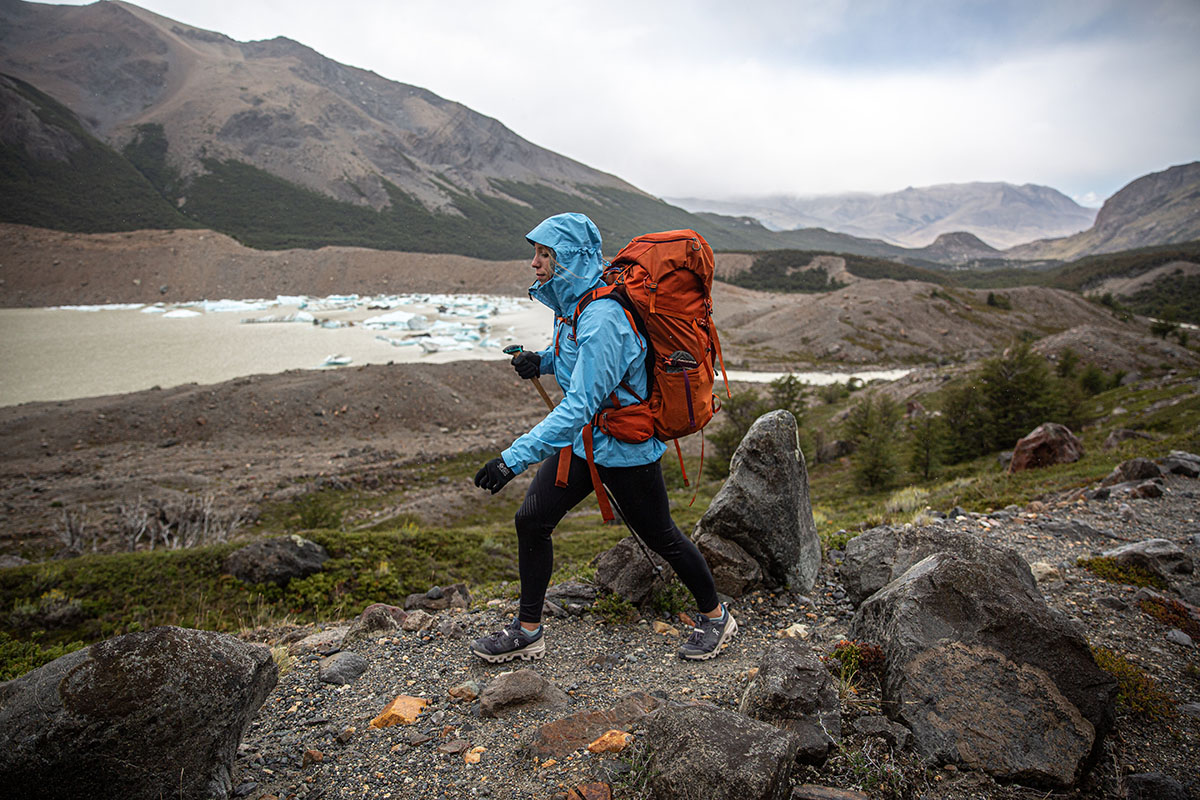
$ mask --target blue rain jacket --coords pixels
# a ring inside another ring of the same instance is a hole
[[[518,438],[500,454],[506,464],[517,474],[569,445],[578,456],[587,458],[581,431],[601,407],[613,407],[611,396],[615,390],[621,406],[637,402],[637,398],[618,385],[624,380],[640,397],[647,398],[646,343],[629,322],[619,302],[605,300],[587,304],[573,333],[571,323],[578,301],[588,290],[602,285],[601,235],[592,221],[583,214],[565,213],[545,219],[526,236],[527,240],[554,249],[557,265],[551,279],[543,283],[535,281],[528,293],[555,312],[554,335],[550,348],[539,352],[541,374],[553,374],[564,393],[564,399],[529,432]],[[659,460],[667,446],[656,437],[636,444],[619,441],[593,428],[593,458],[598,465],[615,467],[638,466]],[[553,347],[557,340],[559,351],[556,357]]]

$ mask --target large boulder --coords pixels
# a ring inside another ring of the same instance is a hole
[[[740,714],[707,705],[667,706],[654,712],[648,723],[645,738],[651,789],[656,800],[784,800],[790,793],[789,779],[798,744],[794,735]]]
[[[785,639],[770,646],[761,660],[757,673],[747,686],[739,705],[739,712],[789,731],[797,736],[799,743],[796,759],[802,763],[822,764],[841,735],[841,715],[838,695],[826,666],[810,646],[798,639]]]
[[[242,642],[228,635],[169,626],[117,637],[68,654],[0,687],[0,771],[7,796],[71,800],[88,797],[158,800],[162,798],[231,798],[236,750],[246,726],[275,685],[278,671],[267,648]]]
[[[1000,781],[1055,788],[1070,787],[1079,776],[1095,741],[1094,728],[1065,697],[1043,669],[1011,662],[991,646],[948,641],[924,651],[903,666],[897,703],[899,719],[911,729],[919,752],[928,760],[984,771]]]
[[[292,579],[306,577],[320,571],[324,563],[329,557],[324,547],[316,543],[294,534],[286,536],[255,542],[231,553],[224,562],[224,571],[247,583],[273,583],[282,587]]]
[[[912,727],[918,750],[930,753],[946,753],[941,739],[928,735],[929,728],[917,724],[927,706],[903,703],[937,682],[930,680],[920,683],[928,672],[924,664],[925,654],[953,643],[990,650],[1018,667],[1039,669],[1091,726],[1093,731],[1083,762],[1064,767],[1074,775],[1090,768],[1115,717],[1116,681],[1096,665],[1085,637],[1066,617],[1048,608],[1038,591],[1015,577],[1010,571],[948,553],[936,553],[919,562],[862,603],[852,623],[851,636],[880,645],[885,653],[884,700],[890,716]],[[993,729],[987,727],[958,729],[960,752],[985,750]],[[996,660],[988,685],[1003,686],[1011,669]],[[1001,773],[1019,781],[1026,773],[1008,764]],[[1037,731],[1023,729],[1009,735],[1037,738]],[[1061,724],[1078,728],[1068,716],[1058,718]],[[1037,777],[1035,783],[1054,783],[1054,778]],[[1029,725],[1040,724],[1044,716],[1031,717]]]
[[[933,553],[948,552],[973,561],[981,561],[1010,574],[1031,591],[1037,588],[1027,562],[1013,550],[988,543],[975,536],[938,525],[903,527],[881,526],[869,530],[849,540],[845,546],[843,559],[838,569],[844,588],[852,603],[857,605],[917,563]]]
[[[763,572],[762,582],[769,589],[785,588],[804,594],[814,586],[821,563],[821,547],[812,515],[805,458],[800,448],[796,420],[790,412],[778,410],[762,416],[752,425],[731,459],[730,475],[697,525],[696,538],[711,535],[734,542],[757,561]]]
[[[610,549],[597,555],[592,562],[596,569],[594,580],[597,587],[627,600],[636,606],[642,606],[664,589],[674,575],[673,569],[660,557],[630,535],[621,540]]]
[[[1160,538],[1153,538],[1122,545],[1116,548],[1103,552],[1102,556],[1114,559],[1119,565],[1138,567],[1167,581],[1172,581],[1193,573],[1194,566],[1192,558],[1183,548],[1171,541]]]
[[[1144,458],[1134,458],[1121,463],[1107,476],[1099,483],[1103,487],[1108,487],[1127,482],[1135,481],[1139,482],[1154,479],[1160,477],[1163,471],[1155,462]]]
[[[1067,427],[1057,423],[1048,422],[1040,425],[1027,435],[1018,441],[1014,449],[1012,459],[1007,469],[1009,473],[1078,461],[1084,454],[1084,448],[1082,443]]]

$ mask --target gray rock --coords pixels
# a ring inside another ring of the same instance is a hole
[[[449,617],[440,620],[437,624],[437,631],[441,636],[451,639],[463,639],[466,635],[466,627],[463,621],[454,617]]]
[[[1194,719],[1200,720],[1200,702],[1190,702],[1181,704],[1178,707],[1178,712]]]
[[[401,624],[401,628],[405,631],[412,632],[416,632],[425,630],[431,627],[435,624],[436,617],[421,609],[418,609],[408,614],[405,619]]]
[[[674,575],[673,569],[659,556],[646,548],[644,552],[632,535],[624,538],[611,548],[595,557],[591,563],[596,567],[595,580],[597,587],[623,598],[636,606],[642,606],[664,589]],[[656,574],[655,566],[662,570]]]
[[[829,463],[854,453],[856,449],[856,445],[853,441],[845,440],[834,440],[821,445],[817,450],[816,459],[817,463]]]
[[[961,558],[985,563],[1012,576],[1015,580],[1031,591],[1036,591],[1036,582],[1027,563],[1015,551],[988,543],[975,536],[937,525],[907,528],[882,526],[871,529],[848,541],[845,547],[845,555],[838,571],[851,602],[857,605],[923,559],[935,553],[951,553]]]
[[[230,798],[237,745],[248,723],[277,682],[277,670],[268,649],[221,634],[168,626],[113,638],[62,657],[4,685],[0,691],[0,771],[7,796],[78,800],[84,797],[118,797],[128,800],[171,798]]]
[[[1164,472],[1194,478],[1200,477],[1200,456],[1183,451],[1172,450],[1165,458],[1158,461]]]
[[[867,715],[854,720],[852,726],[855,731],[864,735],[883,739],[893,750],[902,750],[907,747],[912,737],[908,728],[900,724],[895,723],[884,716],[874,715]]]
[[[762,569],[764,586],[771,589],[784,588],[801,593],[809,592],[815,583],[821,563],[821,547],[812,515],[805,458],[800,449],[796,420],[790,412],[777,410],[761,416],[750,428],[731,460],[730,475],[697,525],[695,536],[713,535],[736,543],[756,560]]]
[[[1163,470],[1153,461],[1143,458],[1134,458],[1121,463],[1107,476],[1099,483],[1103,487],[1108,487],[1127,482],[1141,482],[1160,477]]]
[[[349,684],[366,672],[368,665],[367,659],[355,652],[344,650],[320,660],[318,671],[318,678],[321,682],[338,685]]]
[[[591,608],[598,595],[597,588],[592,585],[576,581],[563,581],[565,582],[552,584],[546,592],[546,600],[552,602],[571,614],[580,614]]]
[[[458,583],[448,587],[432,587],[424,593],[416,593],[408,595],[405,602],[405,610],[411,610],[416,609],[434,612],[450,608],[466,609],[470,607],[471,599],[468,589],[464,583]]]
[[[1021,685],[1032,685],[1024,675],[1025,666],[1043,671],[1057,689],[1094,728],[1093,746],[1080,772],[1090,767],[1115,717],[1116,681],[1096,665],[1087,641],[1078,627],[1064,616],[1049,609],[1040,594],[1008,569],[940,552],[919,562],[861,604],[851,627],[851,637],[880,645],[886,655],[883,695],[891,716],[907,723],[900,715],[919,713],[917,707],[902,706],[901,698],[910,675],[906,666],[934,648],[944,648],[951,642],[987,647],[1014,664],[1019,671],[998,666],[991,669],[996,681],[1020,678]],[[1038,741],[1039,732],[1029,731],[1030,741]],[[918,741],[922,734],[910,724]],[[1073,773],[1077,765],[1064,765]],[[1012,780],[1025,780],[1019,773]]]
[[[696,540],[696,545],[710,567],[718,593],[731,597],[740,597],[758,585],[762,579],[762,571],[758,562],[737,543],[709,533],[703,533]]]
[[[1171,643],[1190,649],[1193,645],[1193,638],[1183,631],[1178,629],[1170,629],[1164,637]]]
[[[1135,566],[1169,581],[1179,576],[1192,574],[1194,567],[1192,559],[1180,546],[1166,539],[1154,538],[1126,544],[1106,551],[1101,555],[1113,559],[1122,566]]]
[[[1122,442],[1133,439],[1150,439],[1154,438],[1150,434],[1140,431],[1122,428],[1112,430],[1103,443],[1103,448],[1107,450],[1115,448]]]
[[[1042,787],[1065,788],[1075,783],[1095,742],[1094,728],[1063,695],[1042,669],[1016,664],[988,646],[949,641],[925,650],[904,665],[896,699],[898,718],[911,729],[917,750],[926,759],[983,771],[1002,782],[1015,782]]]
[[[366,607],[360,616],[354,620],[342,639],[342,647],[348,647],[357,642],[370,640],[398,631],[408,616],[406,612],[398,607],[380,603],[375,603]]]
[[[739,712],[755,719],[770,723],[796,735],[799,742],[796,758],[802,763],[818,765],[824,763],[830,750],[841,736],[841,719],[839,699],[828,670],[810,646],[798,639],[785,639],[771,645],[762,658],[757,675],[748,684],[739,706]]]
[[[796,737],[773,726],[736,713],[706,705],[668,706],[653,713],[647,726],[645,737],[651,790],[656,800],[784,800],[790,793],[789,779],[798,745]]]
[[[32,563],[31,561],[20,556],[10,554],[0,555],[0,569],[5,568],[10,568],[22,566]]]
[[[247,583],[272,583],[284,587],[292,578],[303,578],[320,571],[324,563],[329,557],[324,547],[294,534],[287,536],[256,542],[231,553],[226,559],[223,566],[224,571]]]
[[[1150,499],[1162,497],[1164,493],[1164,489],[1158,480],[1153,480],[1140,483],[1132,487],[1129,492],[1129,497],[1135,499]]]
[[[1126,796],[1127,800],[1189,800],[1189,794],[1186,788],[1178,781],[1160,773],[1141,773],[1127,776],[1125,780],[1127,791]]]
[[[564,707],[569,701],[568,696],[560,689],[534,670],[523,669],[517,671],[501,673],[488,683],[480,695],[480,714],[485,717],[497,717],[506,711],[519,707],[537,706]]]

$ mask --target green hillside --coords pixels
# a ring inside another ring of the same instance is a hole
[[[942,285],[953,284],[953,279],[946,273],[872,257],[827,251],[787,249],[759,253],[748,270],[723,280],[745,288],[769,291],[790,292],[823,292],[836,290],[844,285],[830,279],[826,272],[820,269],[804,269],[817,256],[838,256],[845,260],[846,270],[857,277],[873,280],[888,279],[901,281],[918,280]]]
[[[24,142],[13,144],[0,140],[0,221],[77,232],[107,232],[153,228],[164,229],[193,227],[197,224],[178,213],[137,169],[115,151],[89,134],[69,109],[25,82],[6,76],[0,88],[6,103],[30,102],[41,124],[41,138],[58,143],[66,160],[33,157]]]

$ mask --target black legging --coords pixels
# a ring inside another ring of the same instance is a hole
[[[629,525],[651,549],[667,561],[694,597],[700,611],[710,611],[719,604],[710,569],[695,544],[683,535],[670,516],[668,499],[660,463],[656,461],[649,464],[631,467],[597,467],[614,504]],[[515,519],[519,548],[519,569],[521,584],[520,622],[540,623],[545,594],[553,570],[553,547],[551,534],[566,513],[591,493],[593,488],[586,460],[572,454],[567,486],[563,489],[555,485],[558,454],[541,463]]]

